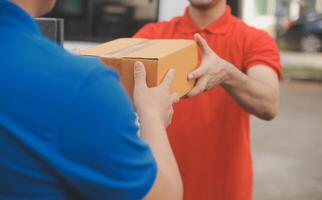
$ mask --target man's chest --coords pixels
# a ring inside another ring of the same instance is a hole
[[[235,66],[240,69],[242,69],[243,65],[244,52],[243,48],[244,46],[243,42],[239,37],[235,35],[230,33],[224,34],[214,34],[207,32],[199,32],[206,40],[208,44],[214,52],[222,58],[233,64]],[[193,39],[194,37],[194,33],[180,33],[179,31],[175,31],[172,33],[163,38],[176,39]],[[200,49],[199,50],[199,56],[201,62],[202,57],[202,53]]]

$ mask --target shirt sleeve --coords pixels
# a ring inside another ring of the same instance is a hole
[[[64,123],[56,138],[56,150],[57,154],[53,162],[60,176],[69,189],[68,192],[72,192],[74,196],[79,196],[87,199],[104,200],[109,199],[114,200],[141,199],[147,194],[154,182],[156,175],[156,163],[148,146],[139,138],[135,112],[129,100],[121,86],[115,73],[108,69],[103,68],[93,71],[81,88],[64,121]]]
[[[243,67],[243,72],[246,73],[248,69],[257,65],[264,65],[270,67],[275,71],[279,78],[282,76],[281,67],[280,55],[279,50],[274,40],[265,32],[254,28],[250,28],[250,29],[246,31],[245,36],[246,34],[244,50]]]

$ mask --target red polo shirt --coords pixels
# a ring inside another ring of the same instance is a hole
[[[168,129],[169,137],[183,178],[185,191],[184,200],[248,200],[252,198],[252,164],[250,147],[249,124],[250,115],[236,103],[222,87],[217,87],[194,98],[182,100],[174,106],[175,112],[172,125]],[[280,78],[281,70],[279,52],[273,40],[267,33],[248,26],[243,22],[231,14],[231,10],[228,6],[222,17],[204,29],[200,29],[191,18],[187,8],[184,16],[175,18],[170,21],[145,25],[134,37],[158,39],[162,38],[167,39],[171,38],[192,39],[195,33],[200,33],[208,42],[211,48],[222,58],[233,64],[244,73],[251,67],[260,64],[273,68]]]

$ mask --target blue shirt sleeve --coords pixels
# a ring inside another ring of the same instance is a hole
[[[73,104],[69,110],[63,125],[58,132],[55,142],[56,150],[57,154],[52,164],[58,172],[61,178],[71,189],[73,193],[89,199],[93,199],[97,200],[104,199],[116,200],[141,199],[148,193],[156,177],[156,163],[148,146],[139,138],[135,112],[126,94],[122,88],[115,73],[108,69],[103,68],[99,68],[92,71],[90,75],[80,89],[79,93],[75,98]]]

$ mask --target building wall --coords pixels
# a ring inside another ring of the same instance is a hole
[[[124,0],[122,1],[128,5],[132,5],[135,6],[136,10],[135,11],[134,18],[138,20],[147,20],[156,19],[157,5],[158,2],[156,0],[151,2],[147,0]],[[164,0],[160,0],[162,1]]]
[[[184,12],[184,10],[189,4],[188,0],[158,0],[160,1],[159,14],[159,21],[163,21],[168,20],[176,16],[182,15]]]
[[[241,0],[242,17],[241,17],[245,22],[251,26],[267,31],[270,35],[274,37],[275,35],[276,18],[275,16],[276,4],[277,0]]]

